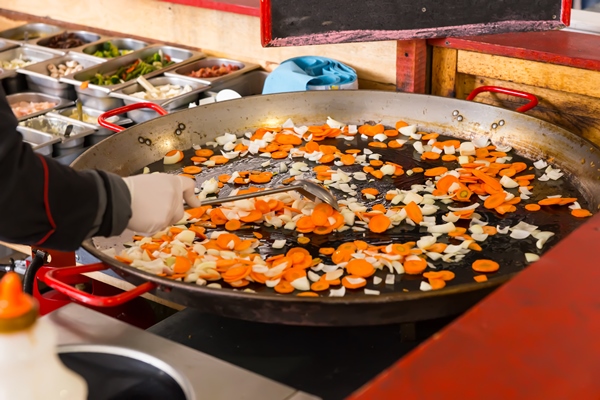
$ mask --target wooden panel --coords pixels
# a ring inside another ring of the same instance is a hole
[[[460,50],[458,54],[457,70],[462,73],[493,78],[561,91],[591,96],[600,97],[600,84],[593,84],[600,81],[600,76],[598,72],[583,69],[506,57]]]
[[[431,94],[438,96],[449,97],[455,97],[456,93],[455,94],[457,59],[458,50],[438,47],[434,47],[433,49]]]
[[[539,100],[539,104],[527,114],[562,127],[569,131],[584,137],[600,147],[600,99],[588,96],[573,94],[546,89],[484,77],[459,74],[457,77],[456,98],[465,99],[471,91],[477,87],[487,85],[499,86],[521,90],[535,94]],[[481,93],[476,97],[475,101],[511,109],[515,109],[527,102],[526,100],[501,94]]]
[[[427,79],[427,46],[425,40],[411,40],[407,41],[397,41],[397,60],[396,67],[397,75],[396,86],[398,91],[423,94],[426,93]]]
[[[533,399],[598,399],[600,388],[598,373],[600,369],[600,299],[597,288],[600,275],[597,260],[597,248],[600,241],[600,216],[596,216],[561,241],[540,259],[497,290],[348,398],[350,400],[442,399],[528,400]]]
[[[265,49],[261,47],[259,18],[250,16],[153,0],[127,0],[127,7],[123,8],[123,0],[96,0],[93,7],[98,10],[123,10],[123,12],[90,13],[88,2],[64,0],[32,0],[0,1],[5,17],[7,9],[24,14],[12,14],[12,18],[22,20],[29,14],[46,22],[58,24],[62,21],[81,27],[86,26],[94,30],[107,31],[121,35],[148,38],[156,41],[173,43],[203,49],[207,54],[224,56],[249,62],[256,62],[264,66],[273,66],[287,59],[304,55],[331,57],[356,69],[360,79],[383,84],[396,84],[396,41],[299,47],[289,48]]]
[[[510,0],[497,1],[481,0],[456,0],[452,1],[422,0],[418,2],[404,0],[360,1],[349,2],[345,0],[261,0],[261,23],[263,46],[289,46],[397,39],[401,40],[453,36],[459,36],[521,31],[534,31],[554,29],[565,27],[568,23],[571,4],[570,0],[540,0],[532,1]]]
[[[488,35],[458,38],[433,39],[428,41],[430,45],[478,52],[483,53],[569,66],[600,71],[600,36],[568,31],[550,31],[546,32],[511,33],[495,35]]]

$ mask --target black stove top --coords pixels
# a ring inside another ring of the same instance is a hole
[[[148,331],[292,387],[328,400],[343,399],[362,386],[406,354],[424,340],[451,322],[451,318],[409,324],[367,327],[312,327],[275,325],[235,320],[207,314],[191,309],[181,311],[153,326]]]

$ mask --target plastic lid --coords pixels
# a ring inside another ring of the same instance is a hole
[[[22,291],[22,285],[19,276],[13,272],[8,272],[0,281],[0,319],[6,319],[17,318],[29,313],[36,308],[34,300]]]

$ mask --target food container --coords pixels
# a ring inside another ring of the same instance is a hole
[[[53,156],[63,155],[76,149],[83,148],[85,137],[94,133],[94,129],[89,128],[74,121],[68,120],[61,118],[45,115],[19,122],[19,130],[22,132],[27,131],[34,132],[38,134],[44,134],[61,139],[53,145]],[[64,136],[65,131],[69,125],[73,125],[73,129],[68,137]]]
[[[104,37],[96,33],[89,32],[85,31],[63,31],[61,33],[38,40],[35,44],[38,46],[60,50],[66,50],[70,51],[87,46],[92,43],[97,42],[104,39]],[[64,35],[72,36],[78,39],[83,42],[81,45],[61,46],[53,46],[52,42],[58,39]]]
[[[164,55],[168,55],[175,63],[166,67],[147,74],[143,75],[146,79],[162,74],[166,71],[176,68],[180,65],[197,60],[206,56],[201,52],[187,50],[169,46],[156,45],[154,46],[149,46],[129,54],[112,59],[75,74],[71,77],[62,78],[61,81],[74,85],[79,98],[84,105],[102,111],[107,111],[124,105],[122,99],[110,96],[111,92],[124,88],[135,83],[134,79],[125,82],[112,85],[101,85],[89,84],[87,88],[81,88],[82,83],[91,79],[98,73],[103,75],[115,73],[119,68],[130,65],[138,59],[143,59],[156,53],[162,51]]]
[[[0,62],[5,61],[9,61],[21,57],[34,61],[35,63],[47,60],[57,56],[59,54],[65,54],[52,51],[48,51],[26,45],[0,52]],[[1,79],[6,93],[9,94],[18,93],[27,90],[27,82],[24,76],[17,74],[18,69],[3,69],[4,75]]]
[[[189,85],[193,89],[189,92],[168,99],[158,100],[149,100],[131,96],[131,94],[142,91],[146,91],[140,84],[136,83],[127,87],[111,93],[111,96],[123,99],[125,105],[129,104],[143,102],[151,102],[159,105],[168,111],[172,111],[180,107],[183,107],[197,100],[201,92],[205,91],[211,87],[203,83],[181,78],[164,76],[150,79],[149,82],[154,86],[161,86],[169,84],[182,86]],[[152,110],[148,109],[132,110],[127,114],[134,122],[139,123],[147,121],[158,116],[158,114]]]
[[[43,23],[29,23],[17,27],[5,30],[0,32],[0,38],[2,38],[14,41],[32,44],[45,37],[57,34],[63,31],[63,28],[56,26]]]
[[[61,141],[61,137],[54,136],[22,127],[17,127],[17,131],[18,131],[22,134],[24,142],[29,143],[34,151],[42,155],[51,156],[53,152],[53,145]]]
[[[13,42],[8,40],[4,40],[0,39],[0,52],[3,51],[13,48],[18,47],[20,44],[17,42]]]
[[[18,118],[19,122],[37,116],[41,115],[50,111],[54,109],[59,109],[68,106],[73,102],[59,97],[41,93],[29,92],[25,93],[21,93],[9,95],[8,94],[7,98],[9,105],[22,101],[29,102],[52,102],[56,104],[55,106]]]
[[[107,57],[93,55],[98,51],[101,51],[105,49],[105,44],[109,42],[116,46],[120,50],[125,50],[136,51],[147,47],[149,43],[140,40],[128,38],[110,38],[110,39],[90,45],[85,46],[79,50],[81,53],[104,60],[109,59],[115,57]]]
[[[265,81],[269,73],[265,71],[252,71],[242,75],[238,76],[230,80],[213,85],[212,85],[210,89],[202,93],[200,101],[202,103],[207,103],[216,101],[215,98],[218,93],[222,90],[228,89],[233,90],[243,97],[262,94]],[[211,97],[212,101],[206,101]]]
[[[70,52],[63,56],[57,57],[34,64],[28,66],[17,70],[17,72],[26,75],[27,84],[30,90],[56,96],[67,99],[74,100],[77,98],[75,90],[73,86],[67,83],[62,82],[57,78],[51,78],[47,65],[53,64],[57,66],[65,63],[69,61],[75,61],[87,69],[104,61],[100,59],[77,53]]]
[[[207,57],[207,58],[172,69],[164,74],[168,76],[175,76],[183,78],[195,80],[209,84],[220,82],[231,79],[237,76],[242,75],[247,72],[260,68],[260,65],[256,64],[248,63],[222,58]],[[188,76],[188,74],[201,68],[209,68],[224,65],[230,65],[239,67],[239,70],[234,71],[222,76],[210,78],[199,78]]]
[[[102,127],[96,123],[81,121],[70,117],[76,111],[76,107],[72,107],[68,107],[50,112],[47,115],[61,118],[70,121],[74,121],[79,124],[95,130],[96,131],[86,138],[86,144],[93,145],[115,133],[108,129]],[[128,125],[132,123],[131,119],[115,116],[107,119],[108,121],[120,126]],[[92,109],[88,107],[82,107],[83,113],[91,117],[98,118],[103,112],[103,111]]]

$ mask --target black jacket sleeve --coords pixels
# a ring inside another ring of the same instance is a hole
[[[8,104],[4,91],[0,84],[0,240],[16,243],[34,245],[46,248],[67,251],[77,249],[85,238],[92,236],[109,236],[122,233],[131,215],[129,191],[121,178],[101,171],[76,171],[53,160],[36,154],[17,131],[17,120]]]

